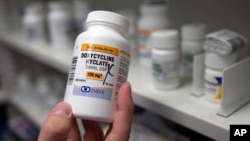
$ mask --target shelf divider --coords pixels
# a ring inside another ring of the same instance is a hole
[[[223,91],[222,96],[222,100],[220,108],[217,114],[223,117],[228,117],[243,106],[249,102],[250,98],[250,74],[249,76],[250,68],[250,57],[247,58],[231,66],[223,71],[223,81],[222,85]]]

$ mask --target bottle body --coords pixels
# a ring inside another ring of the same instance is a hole
[[[85,0],[74,0],[72,1],[73,5],[74,20],[73,20],[75,28],[77,28],[78,31],[76,32],[81,33],[84,29],[84,24],[87,17],[87,13],[88,14],[90,10],[90,6],[89,1]]]
[[[196,55],[200,54],[204,52],[203,45],[205,38],[206,31],[206,27],[204,24],[200,23],[190,23],[188,24],[184,24],[181,29],[181,36],[182,40],[181,44],[182,54],[182,73],[183,77],[190,78],[192,78],[193,70],[193,64],[195,55]]]
[[[46,37],[45,20],[44,14],[42,12],[42,7],[38,7],[37,5],[31,5],[27,7],[26,7],[24,16],[22,22],[23,22],[24,32],[27,39],[30,43],[42,43],[46,41]]]
[[[165,29],[169,27],[169,21],[166,15],[166,7],[164,3],[162,4],[156,4],[148,5],[144,4],[140,7],[141,15],[141,16],[138,21],[138,32],[139,59],[140,63],[145,66],[150,67],[151,65],[152,60],[151,59],[151,53],[150,40],[149,38],[152,33],[156,31]]]
[[[156,88],[166,90],[177,88],[180,84],[180,52],[177,50],[167,50],[157,49],[153,49],[152,52],[152,66],[154,83]]]
[[[70,23],[72,22],[70,13],[69,12],[65,7],[64,3],[54,2],[54,3],[52,2],[50,6],[50,11],[48,15],[48,24],[50,39],[50,41],[53,47],[66,48],[68,48],[72,46],[72,40],[70,36],[70,32],[72,24]]]
[[[156,31],[152,33],[150,39],[151,39],[151,43],[152,51],[151,50],[152,56],[152,67],[154,83],[155,87],[159,89],[166,90],[177,88],[180,84],[180,59],[179,38],[179,34],[177,30],[172,29],[168,29],[166,30]]]
[[[80,34],[77,38],[75,44],[74,52],[74,56],[72,62],[71,71],[70,69],[64,100],[70,103],[72,107],[74,116],[80,118],[88,119],[93,120],[105,122],[112,122],[116,106],[118,91],[122,83],[126,82],[128,73],[130,56],[130,47],[128,41],[120,34],[112,28],[105,25],[97,25],[88,26],[86,31]]]
[[[207,99],[212,102],[216,103],[220,103],[222,96],[222,86],[223,72],[222,70],[218,70],[210,68],[207,67],[205,70],[205,87],[204,92]]]
[[[238,54],[237,52],[229,55],[227,56],[223,56],[210,52],[207,51],[205,54],[205,66],[206,64],[205,73],[205,87],[204,92],[207,98],[210,102],[216,103],[220,103],[222,98],[222,89],[223,77],[222,79],[223,74],[223,70],[237,62],[237,58]]]

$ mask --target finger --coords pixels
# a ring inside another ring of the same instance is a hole
[[[110,129],[108,135],[107,133],[106,141],[124,141],[129,139],[131,128],[132,120],[133,118],[134,106],[131,93],[131,88],[130,83],[126,82],[120,88],[118,96],[117,110],[115,114],[114,121],[111,128]]]
[[[81,137],[79,129],[75,118],[72,118],[72,124],[68,138],[68,141],[81,141]]]
[[[99,124],[100,123],[98,123],[94,121],[86,120],[82,120],[85,131],[84,137],[84,141],[103,141],[103,132]]]
[[[72,114],[72,110],[70,105],[64,102],[61,102],[55,106],[49,114],[44,123],[41,129],[38,139],[38,141],[66,141],[68,137],[71,127]]]

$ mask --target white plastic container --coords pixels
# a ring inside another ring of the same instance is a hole
[[[155,31],[160,30],[166,29],[168,28],[170,24],[169,19],[168,19],[166,14],[167,10],[167,7],[163,0],[163,3],[143,4],[140,6],[140,11],[141,15],[138,21],[138,26],[139,34],[138,32],[139,52],[139,59],[141,64],[150,68],[152,60],[151,59],[151,49],[149,43],[150,42],[149,39],[151,33]]]
[[[223,72],[224,69],[232,65],[237,62],[237,59],[238,53],[236,52],[232,54],[225,56],[218,55],[218,54],[206,51],[205,56],[205,67],[206,65],[205,74],[205,85],[204,93],[208,100],[214,103],[219,103],[221,102],[222,94]]]
[[[130,58],[130,48],[129,43],[125,36],[128,32],[129,26],[129,22],[122,16],[113,12],[103,11],[93,11],[88,14],[86,22],[86,31],[80,34],[76,39],[74,53],[72,63],[69,74],[64,100],[72,105],[74,117],[80,118],[105,122],[112,122],[116,106],[118,91],[122,83],[123,83],[127,80]]]
[[[152,68],[153,72],[154,86],[159,89],[167,90],[177,88],[180,84],[180,56],[179,39],[179,35],[177,30],[163,30],[161,31],[156,31],[151,34],[152,56]]]
[[[206,80],[205,85],[205,93],[210,101],[214,101],[218,103],[221,101],[222,89],[222,83],[223,78],[218,78],[221,79],[219,82],[217,77],[222,77],[223,75],[223,70],[227,68],[240,60],[240,58],[244,57],[241,52],[246,46],[247,42],[245,38],[241,35],[233,31],[225,29],[208,34],[206,37],[206,41],[204,43],[203,47],[206,52],[205,57],[206,72],[205,77]],[[215,78],[216,76],[216,80],[215,82]]]
[[[47,18],[48,18],[48,24],[50,39],[50,41],[53,47],[62,48],[69,48],[73,46],[72,38],[70,35],[70,31],[72,27],[72,22],[71,13],[69,9],[70,8],[65,5],[67,4],[59,1],[53,1],[49,3],[49,7],[50,11]]]
[[[204,52],[203,45],[205,38],[206,31],[206,27],[204,24],[198,23],[190,23],[182,26],[181,31],[181,36],[182,42],[181,40],[182,59],[182,67],[183,73],[182,71],[183,76],[188,78],[192,78],[193,66],[194,56]]]
[[[45,23],[45,17],[42,5],[35,3],[26,7],[25,10],[23,19],[23,23],[25,38],[31,43],[44,43],[46,40],[47,42]]]
[[[205,85],[204,87],[205,91],[205,95],[207,99],[211,102],[215,103],[219,103],[221,102],[222,94],[222,84],[223,74],[222,70],[218,70],[207,68],[205,70]]]

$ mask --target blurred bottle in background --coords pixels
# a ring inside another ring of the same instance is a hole
[[[165,29],[169,27],[170,26],[170,22],[166,15],[167,13],[167,6],[165,2],[165,0],[146,0],[142,2],[139,9],[140,9],[140,13],[141,15],[138,21],[138,26],[139,34],[138,32],[139,40],[139,58],[140,62],[142,65],[150,67],[151,65],[151,51],[149,37],[150,35],[153,31]]]
[[[43,3],[39,2],[35,2],[25,7],[24,12],[24,14],[22,18],[23,27],[24,29],[24,33],[26,40],[30,42],[31,43],[43,43],[47,41],[46,28],[45,14],[47,14],[43,11],[45,11],[45,7]]]
[[[127,37],[129,41],[131,48],[131,57],[137,57],[138,51],[138,46],[137,48],[138,42],[138,37],[137,28],[138,30],[137,23],[137,14],[135,10],[131,9],[121,9],[116,12],[120,14],[127,18],[130,24],[128,33]]]
[[[49,4],[49,12],[47,16],[47,18],[49,33],[50,41],[53,47],[60,48],[68,48],[73,47],[73,42],[71,34],[72,26],[72,12],[69,6],[69,4],[63,1],[51,1]]]
[[[202,23],[186,23],[188,24],[184,24],[181,28],[181,41],[182,59],[182,76],[188,79],[191,79],[192,77],[193,68],[194,56],[199,54],[204,53],[203,44],[205,40],[206,32],[206,25]]]
[[[84,26],[87,15],[90,11],[90,6],[89,1],[85,0],[74,0],[72,1],[73,11],[73,23],[77,31],[77,35],[83,31],[84,30]]]

